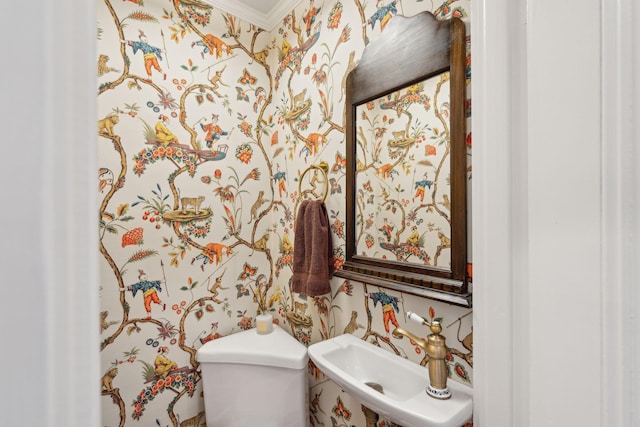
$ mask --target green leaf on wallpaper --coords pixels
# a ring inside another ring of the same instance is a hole
[[[143,371],[142,374],[143,377],[146,381],[150,380],[156,376],[154,366],[148,363],[143,360],[137,360],[144,365]]]
[[[119,217],[126,213],[129,209],[129,204],[120,204],[117,209],[116,216]]]
[[[464,18],[468,17],[468,15],[466,11],[462,8],[460,7],[456,7],[458,8],[455,8],[452,14],[453,17],[460,18]]]
[[[142,119],[140,117],[140,119],[143,123],[144,126],[143,133],[144,136],[147,141],[155,141],[156,139],[155,130],[146,122]]]

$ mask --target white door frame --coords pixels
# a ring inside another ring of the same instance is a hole
[[[36,0],[27,2],[2,2],[0,13],[5,21],[0,29],[3,63],[0,82],[4,108],[0,120],[3,131],[4,149],[0,191],[3,202],[0,218],[3,226],[0,260],[1,282],[0,292],[2,328],[2,361],[5,390],[0,401],[1,424],[15,426],[83,427],[100,425],[99,322],[97,243],[96,90],[96,6],[94,1],[57,0]]]
[[[476,427],[589,425],[612,426],[640,426],[639,315],[640,214],[639,139],[640,108],[639,74],[640,70],[640,33],[631,26],[640,19],[640,8],[630,0],[553,0],[479,0],[472,3],[473,202],[474,320],[474,415]],[[557,238],[546,246],[541,243],[547,237]],[[582,220],[589,226],[575,232]],[[578,177],[585,186],[570,183]],[[543,203],[552,202],[545,211]]]

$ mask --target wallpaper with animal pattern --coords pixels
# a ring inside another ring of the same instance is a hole
[[[449,72],[446,72],[356,107],[357,134],[356,167],[356,253],[363,256],[429,265],[449,267],[451,261],[451,247],[449,167],[450,156],[449,131]]]
[[[425,338],[429,330],[406,320],[405,311],[414,311],[430,319],[441,318],[449,348],[448,363],[450,380],[471,384],[473,361],[471,310],[367,284],[332,278],[330,292],[320,297],[305,297],[291,292],[294,226],[301,191],[310,197],[315,190],[298,182],[308,166],[328,162],[329,193],[326,202],[332,233],[334,266],[339,269],[344,259],[345,201],[345,160],[344,85],[347,73],[356,65],[366,44],[375,39],[395,15],[411,16],[427,9],[440,19],[459,15],[468,26],[470,0],[304,0],[271,31],[265,31],[199,0],[102,0],[97,3],[98,190],[100,270],[102,402],[103,426],[199,426],[205,424],[202,385],[195,353],[205,342],[254,327],[257,313],[273,313],[274,321],[306,346],[347,332],[424,366],[429,359],[412,341],[394,338],[389,331],[400,325]],[[361,405],[309,363],[309,410],[311,426],[365,426]],[[390,421],[380,420],[379,427],[394,425]],[[466,141],[471,152],[470,130]]]

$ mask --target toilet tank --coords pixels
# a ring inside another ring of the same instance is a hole
[[[258,334],[255,328],[207,342],[197,351],[197,360],[200,364],[203,383],[206,420],[207,427],[245,427],[250,426],[273,427],[304,427],[309,425],[308,406],[307,348],[275,324],[273,332],[263,335]]]

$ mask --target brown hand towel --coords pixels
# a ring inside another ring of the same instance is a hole
[[[309,296],[319,296],[330,292],[330,285],[329,280],[333,273],[332,252],[333,252],[331,234],[326,207],[321,200],[303,200],[300,206],[295,224],[292,291]]]

